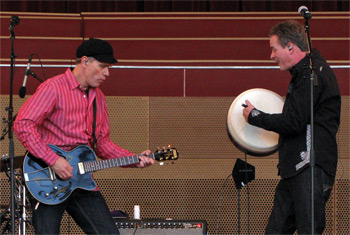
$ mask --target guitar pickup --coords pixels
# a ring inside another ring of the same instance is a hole
[[[28,182],[29,180],[28,173],[25,173],[24,176],[25,182]]]
[[[78,165],[79,173],[81,174],[85,174],[85,169],[83,163],[84,162],[79,162]]]
[[[50,178],[51,181],[55,181],[56,180],[56,176],[54,171],[49,167],[48,167]]]

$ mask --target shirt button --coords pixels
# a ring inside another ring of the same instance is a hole
[[[86,96],[87,95],[83,95],[84,99]]]

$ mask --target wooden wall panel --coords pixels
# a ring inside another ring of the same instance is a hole
[[[60,68],[50,67],[52,68],[45,67],[44,70],[45,75],[44,75],[41,68],[32,66],[31,69],[41,80],[46,81],[45,76],[47,79],[60,74],[64,73],[67,68]],[[16,66],[14,70],[13,93],[14,97],[18,98],[20,88],[22,86],[27,65],[21,67]],[[1,84],[0,91],[1,95],[9,95],[10,91],[10,67],[0,67],[1,80]],[[40,81],[29,75],[27,79],[26,90],[26,97],[33,94],[41,83]],[[39,64],[34,62],[33,62],[33,64]],[[28,59],[24,62],[27,63]]]
[[[241,93],[249,89],[256,88],[263,88],[271,90],[282,96],[286,95],[291,76],[289,72],[284,72],[277,69],[223,69],[219,70],[213,69],[198,69],[196,70],[186,70],[185,79],[186,77],[186,88],[185,93],[187,97],[222,97],[237,96]],[[338,82],[341,95],[344,96],[349,96],[349,69],[333,69],[337,77]]]
[[[110,138],[116,143],[122,147],[131,150],[136,154],[140,153],[147,149],[149,144],[149,118],[150,114],[149,109],[149,97],[131,97],[128,99],[121,97],[106,97],[107,101],[109,110],[110,124],[111,129]]]
[[[29,56],[34,53],[38,55],[42,59],[47,60],[49,59],[54,60],[63,59],[74,60],[78,46],[83,42],[82,38],[76,37],[78,38],[69,38],[55,37],[45,38],[23,37],[17,37],[15,41],[15,46],[14,48],[18,58],[24,59],[28,60]],[[9,38],[1,37],[1,58],[10,58],[11,52],[11,41]]]
[[[103,90],[106,95],[113,96],[144,96],[148,97],[157,96],[163,97],[172,96],[183,96],[184,83],[183,78],[184,74],[183,70],[171,69],[110,69],[110,75],[105,82],[101,85],[101,89]]]
[[[117,57],[123,60],[222,60],[269,60],[268,32],[273,25],[283,20],[294,19],[304,22],[301,17],[284,14],[284,16],[275,16],[271,15],[263,16],[259,15],[254,17],[242,14],[234,17],[218,16],[214,13],[204,16],[197,16],[157,17],[137,15],[121,16],[122,17],[108,16],[103,17],[90,15],[86,13],[81,18],[76,15],[71,16],[47,15],[21,16],[21,22],[15,29],[18,39],[31,41],[19,41],[18,45],[21,52],[19,56],[20,59],[28,57],[33,52],[39,53],[44,58],[53,58],[60,59],[65,58],[74,59],[74,55],[69,56],[69,47],[58,42],[54,42],[54,36],[63,40],[81,39],[91,37],[104,38],[113,42],[113,46],[117,49]],[[349,26],[349,17],[344,14],[339,16],[336,14],[323,16],[320,12],[319,16],[314,16],[310,26],[311,37],[314,42],[314,47],[320,49],[327,60],[349,60]],[[1,19],[2,28],[1,35],[3,39],[8,39],[7,27],[10,14],[5,15]],[[3,40],[4,48],[10,48],[9,40]],[[66,56],[60,55],[60,51],[66,52]],[[9,55],[6,50],[2,50],[5,55]],[[3,53],[0,57],[5,58]]]
[[[290,81],[290,74],[287,72],[282,72],[278,69],[192,69],[126,69],[114,67],[110,71],[110,75],[100,87],[107,96],[138,96],[161,97],[228,97],[237,96],[246,90],[259,87],[271,90],[283,96],[286,94],[287,88]],[[349,96],[349,82],[350,70],[345,68],[341,69],[336,68],[334,71],[337,77],[341,94],[343,96]],[[1,85],[0,90],[3,95],[9,94],[10,80],[10,67],[0,67],[1,79]],[[21,86],[22,86],[26,65],[24,67],[15,67],[14,80],[14,89],[13,93],[16,97]],[[46,77],[49,78],[65,72],[68,65],[61,67],[44,67]],[[27,83],[27,95],[32,95],[40,84],[40,82],[29,75]],[[31,70],[35,72],[43,81],[45,79],[40,67],[32,67]],[[73,66],[74,62],[66,62]]]
[[[348,96],[342,96],[342,100],[341,117],[339,130],[337,135],[338,149],[339,157],[347,159],[350,159],[350,115],[349,117],[350,109],[350,97]]]
[[[336,194],[335,213],[335,229],[336,227],[335,233],[339,234],[343,233],[345,234],[349,232],[350,228],[349,226],[350,216],[350,184],[349,178],[343,180],[339,180],[336,186],[336,190],[338,193]]]
[[[238,157],[243,157],[244,154],[235,147],[230,139],[226,130],[226,126],[228,111],[235,97],[230,98],[226,97],[215,97],[211,98],[201,97],[196,98],[190,97],[186,98],[152,97],[150,101],[150,146],[155,146],[171,144],[177,147],[184,157],[189,158],[201,158],[216,159]],[[339,154],[339,158],[349,159],[350,154],[349,147],[349,117],[347,109],[349,108],[349,97],[347,96],[342,98],[342,106],[341,125],[338,132]],[[153,110],[169,110],[166,112],[153,112]],[[276,158],[275,154],[264,158]]]
[[[231,98],[221,98],[217,97],[213,98],[159,98],[155,97],[150,100],[151,111],[152,115],[150,121],[150,146],[154,145],[171,144],[179,149],[181,155],[186,158],[213,159],[230,158],[244,155],[235,148],[231,141],[226,130],[226,120],[228,111],[233,99]],[[153,110],[168,110],[165,112],[153,112]]]
[[[236,159],[202,159],[187,159],[180,158],[177,162],[161,165],[155,165],[146,169],[111,169],[95,173],[95,178],[111,210],[120,209],[126,211],[133,218],[133,205],[140,205],[141,211],[141,218],[203,219],[207,220],[208,224],[209,234],[215,234],[218,214],[220,210],[220,221],[218,225],[218,234],[236,234],[238,230],[238,213],[241,212],[241,232],[245,234],[263,234],[272,207],[274,191],[278,181],[276,167],[277,161],[273,159],[248,159],[249,163],[256,167],[257,172],[256,179],[238,191],[230,175]],[[348,197],[349,179],[337,178],[329,203],[326,209],[326,222],[327,226],[324,234],[346,234],[349,228]],[[80,229],[69,216],[65,215],[61,227],[61,234],[82,234]],[[6,205],[8,201],[9,184],[2,172],[1,177],[1,203]],[[32,228],[28,226],[27,230],[31,235]],[[240,207],[238,207],[238,196],[240,196]],[[346,161],[347,170],[350,164]]]
[[[235,97],[214,97],[210,98],[206,97],[129,97],[107,97],[111,126],[111,136],[112,140],[126,148],[137,153],[142,151],[147,147],[153,150],[157,147],[166,146],[170,144],[176,147],[184,158],[193,159],[228,159],[240,157],[244,157],[244,154],[234,146],[226,130],[226,126],[228,111]],[[339,158],[348,159],[350,155],[349,142],[350,135],[349,132],[349,114],[350,101],[348,96],[342,96],[342,104],[341,123],[337,137],[339,149]],[[1,95],[0,117],[7,118],[7,113],[4,108],[8,106],[9,101],[8,96]],[[30,96],[26,96],[25,100],[14,96],[14,114],[16,114],[23,103]],[[8,153],[8,140],[6,137],[0,144],[0,154],[4,154]],[[25,151],[15,137],[15,156],[23,155]],[[275,155],[263,158],[276,158]],[[2,124],[5,129],[6,124]]]
[[[112,140],[136,153],[148,148],[154,151],[156,147],[171,144],[178,149],[180,156],[178,160],[165,162],[162,166],[158,163],[151,167],[145,169],[123,168],[109,169],[95,173],[95,178],[108,203],[111,210],[121,209],[133,216],[133,205],[137,204],[141,205],[141,218],[204,219],[208,221],[210,234],[215,233],[221,195],[220,221],[218,228],[219,234],[228,234],[237,233],[238,213],[238,192],[230,175],[237,158],[244,159],[244,154],[237,149],[229,139],[226,130],[226,123],[227,111],[234,97],[172,97],[108,97],[107,99],[111,120]],[[256,180],[248,184],[249,188],[245,187],[240,191],[241,201],[241,233],[248,233],[248,190],[250,195],[249,203],[250,209],[249,216],[249,232],[256,234],[264,231],[273,202],[274,189],[278,181],[277,170],[277,157],[275,153],[273,156],[261,157],[248,156],[248,162],[256,167]],[[343,97],[342,127],[338,135],[339,151],[340,156],[336,182],[332,196],[327,206],[327,227],[324,234],[345,233],[349,230],[348,220],[349,216],[347,205],[348,201],[350,172],[348,143],[349,139],[348,117],[349,97]],[[61,227],[62,234],[83,234],[69,216],[65,215]],[[7,176],[1,172],[1,179],[0,204],[9,205],[9,184]],[[8,96],[1,96],[1,116],[7,116],[3,109],[8,103]],[[25,152],[15,137],[15,144],[16,156]],[[4,139],[0,144],[2,154],[8,151],[8,140]],[[14,98],[14,109],[18,110],[24,99]],[[29,225],[27,230],[30,234],[32,229]]]
[[[296,14],[287,16],[283,14],[280,16],[261,14],[257,13],[250,15],[246,13],[237,15],[227,13],[219,15],[215,15],[215,13],[198,15],[183,15],[179,14],[171,16],[171,13],[165,15],[149,14],[133,14],[125,15],[121,14],[109,15],[100,15],[92,13],[83,13],[84,19],[84,30],[86,37],[91,37],[95,35],[100,35],[100,37],[111,38],[181,38],[236,37],[252,37],[253,34],[256,37],[268,37],[269,31],[272,26],[284,20],[293,19],[304,24],[304,20]],[[310,31],[313,37],[349,37],[349,29],[343,26],[344,19],[348,19],[347,15],[339,16],[335,15],[329,16],[323,16],[314,12],[310,27]]]
[[[39,13],[30,15],[23,13],[18,12],[13,14],[6,13],[2,13],[0,17],[1,23],[1,36],[10,35],[9,30],[9,25],[10,19],[12,15],[17,15],[20,20],[19,24],[15,27],[14,31],[16,36],[21,37],[25,36],[46,37],[82,37],[82,19],[80,14],[41,14]]]
[[[202,38],[192,39],[188,38],[178,39],[159,39],[155,38],[151,39],[108,39],[115,50],[117,57],[123,60],[169,61],[178,60],[180,62],[184,60],[192,61],[216,61],[225,60],[238,61],[254,60],[266,62],[270,60],[270,54],[269,37],[261,38],[249,38],[245,39],[240,37],[235,39],[227,38],[221,38],[208,39]],[[313,47],[318,49],[324,57],[330,60],[334,60],[349,61],[349,38],[346,40],[339,40],[333,38],[331,39],[313,39]]]
[[[3,118],[7,120],[8,116],[8,112],[4,109],[9,106],[9,96],[5,95],[0,95],[0,118],[3,119]],[[3,140],[0,141],[0,157],[4,154],[8,154],[9,152],[9,142],[8,135],[6,135]],[[15,156],[22,156],[25,154],[25,150],[15,136],[14,135],[13,141],[14,139]],[[17,114],[18,111],[25,101],[27,99],[21,99],[17,96],[18,97],[13,97],[13,115]],[[1,130],[5,129],[7,130],[8,129],[8,125],[9,124],[1,122]],[[2,131],[1,136],[3,133]]]
[[[264,88],[276,92],[281,96],[285,96],[287,92],[289,81],[290,83],[290,73],[282,72],[276,69],[250,69],[220,70],[212,70],[186,70],[186,96],[191,97],[207,97],[228,96],[235,97],[247,90],[255,88]]]
[[[299,16],[295,16],[290,13],[218,13],[196,14],[175,13],[139,14],[122,14],[82,13],[81,21],[76,14],[61,15],[57,14],[30,14],[20,13],[21,23],[15,28],[17,35],[15,42],[15,51],[17,55],[14,89],[19,89],[23,80],[25,67],[30,54],[35,53],[39,55],[44,62],[45,71],[52,76],[65,71],[56,69],[60,66],[74,64],[75,50],[83,39],[91,36],[105,38],[114,46],[115,54],[120,62],[117,66],[139,65],[174,66],[190,65],[245,66],[257,65],[266,66],[277,65],[269,59],[270,53],[267,34],[270,26],[285,19],[294,18],[302,21]],[[172,70],[158,70],[126,69],[116,71],[112,69],[110,78],[117,78],[110,80],[103,85],[106,95],[121,96],[234,96],[246,88],[251,88],[259,85],[271,87],[281,95],[285,94],[285,80],[268,81],[268,77],[280,77],[278,69],[260,71],[256,70],[235,70],[215,72],[207,70],[199,71],[186,71],[182,69]],[[322,55],[333,65],[349,65],[349,41],[348,32],[349,16],[345,13],[330,13],[320,12],[314,14],[311,27],[313,46],[320,49]],[[5,30],[1,32],[1,70],[2,78],[1,94],[8,94],[9,81],[10,41]],[[349,95],[349,69],[334,69],[339,79],[342,95]],[[1,19],[2,29],[7,28],[8,20],[11,14],[7,12]],[[28,85],[28,94],[33,94],[37,85]],[[40,74],[40,68],[34,70]],[[80,26],[84,26],[82,32]],[[35,60],[35,66],[39,63]]]

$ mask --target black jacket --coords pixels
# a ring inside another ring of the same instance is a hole
[[[310,61],[308,56],[306,56],[290,70],[292,77],[288,90],[282,113],[283,114],[268,114],[258,110],[252,110],[248,118],[248,122],[253,125],[278,133],[280,135],[278,148],[279,152],[279,162],[278,166],[279,172],[282,178],[287,178],[297,174],[308,166],[310,161],[310,135],[311,131],[310,124],[310,89],[311,85],[310,80]],[[336,136],[340,121],[341,97],[336,77],[332,70],[324,59],[323,59],[315,49],[313,52],[313,62],[315,70],[315,75],[314,80],[318,83],[314,87],[314,139],[315,161],[316,165],[320,166],[324,171],[334,177],[336,173],[338,154]]]

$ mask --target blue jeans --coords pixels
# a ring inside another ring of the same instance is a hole
[[[293,234],[297,230],[299,234],[311,234],[311,186],[311,168],[309,167],[297,175],[293,177],[285,179],[281,179],[276,189],[273,208],[269,220],[266,230],[266,234]],[[315,234],[322,234],[325,227],[325,208],[331,192],[334,181],[334,177],[327,175],[321,168],[316,166],[314,169],[314,216]]]
[[[67,200],[57,205],[47,205],[40,203],[38,207],[33,209],[33,223],[36,234],[60,234],[60,224],[64,211],[66,211],[82,229],[86,234],[119,234],[118,230],[111,216],[110,211],[100,191],[89,191],[78,189],[76,189]],[[32,203],[33,207],[35,207],[37,202],[33,198]]]

